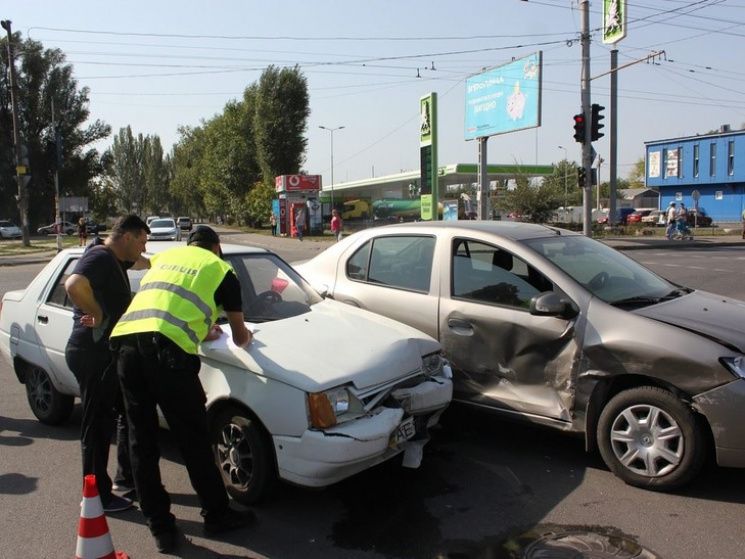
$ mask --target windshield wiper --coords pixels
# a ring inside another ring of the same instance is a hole
[[[614,306],[622,307],[629,306],[645,306],[667,301],[677,298],[692,292],[692,289],[688,288],[676,288],[667,294],[659,297],[647,296],[637,296],[610,302]]]
[[[636,306],[645,306],[659,303],[662,299],[659,297],[641,296],[637,296],[610,302],[610,304],[617,307]]]
[[[687,288],[676,288],[666,295],[660,298],[660,301],[666,301],[674,299],[690,293],[694,290],[693,289]]]

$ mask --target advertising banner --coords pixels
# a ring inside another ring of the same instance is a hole
[[[541,114],[541,95],[542,53],[538,52],[521,59],[467,78],[466,85],[465,139],[470,140],[540,126]]]
[[[322,179],[321,175],[283,175],[275,177],[275,192],[319,191],[322,187]]]

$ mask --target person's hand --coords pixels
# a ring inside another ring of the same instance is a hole
[[[212,341],[218,339],[221,335],[223,331],[219,324],[214,323],[210,328],[206,337],[205,336],[205,341]]]

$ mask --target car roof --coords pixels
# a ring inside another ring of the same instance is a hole
[[[221,243],[220,246],[224,255],[245,254],[276,254],[272,251],[264,248],[238,244],[225,244]],[[150,256],[175,247],[185,246],[185,241],[180,242],[163,244],[155,242],[148,243],[146,247],[145,256]],[[81,255],[84,251],[86,247],[73,247],[62,251],[62,253],[77,255]]]
[[[392,233],[398,232],[403,233],[435,233],[445,230],[466,233],[476,231],[497,235],[517,241],[559,235],[579,235],[579,233],[551,226],[509,221],[481,221],[455,220],[453,221],[419,222],[406,224],[397,224],[367,229],[369,233],[376,235],[381,232]]]

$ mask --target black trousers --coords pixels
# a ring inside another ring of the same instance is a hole
[[[116,364],[107,343],[102,343],[83,348],[67,345],[65,353],[66,362],[78,381],[82,407],[81,443],[83,475],[92,474],[96,476],[97,488],[103,505],[106,506],[112,498],[112,482],[107,470],[110,446],[115,429],[117,434],[117,456],[118,468],[116,476],[117,481],[131,481],[132,477],[129,451],[128,430],[120,415],[124,413],[122,398],[116,370]]]
[[[159,424],[156,406],[160,407],[180,449],[192,485],[200,501],[202,516],[209,520],[222,518],[228,508],[229,499],[214,458],[205,407],[206,397],[198,376],[201,363],[198,356],[187,354],[166,338],[151,332],[120,337],[118,370],[129,427],[130,448],[134,479],[141,508],[151,532],[155,534],[171,529],[175,519],[170,510],[170,498],[162,483],[159,467],[160,453],[158,443]]]

